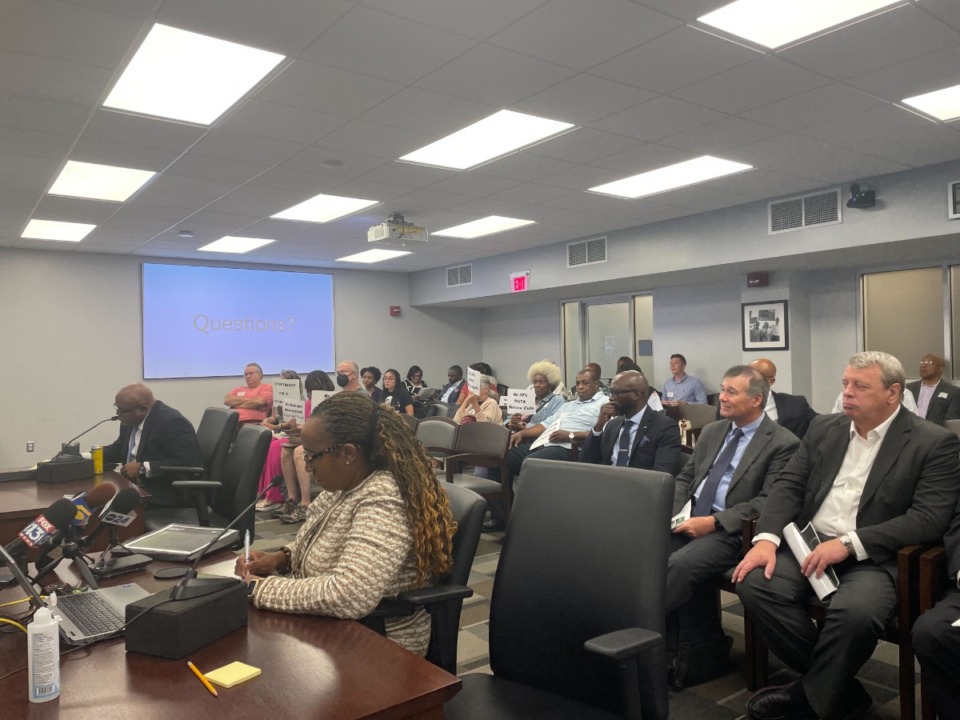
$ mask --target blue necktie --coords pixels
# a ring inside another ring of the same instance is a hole
[[[730,440],[717,457],[709,473],[699,496],[696,501],[692,516],[705,516],[711,514],[713,506],[721,479],[729,467],[736,452],[740,440],[743,436],[743,431],[739,428],[735,428]]]
[[[620,467],[624,467],[628,465],[630,452],[630,432],[631,428],[634,423],[630,420],[626,420],[623,424],[619,439],[616,466]]]

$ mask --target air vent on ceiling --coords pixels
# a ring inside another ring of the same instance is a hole
[[[607,237],[600,237],[593,239],[567,244],[568,263],[568,267],[572,267],[597,263],[606,262],[607,258]]]
[[[822,225],[842,223],[840,197],[840,188],[833,190],[806,195],[768,203],[768,233],[773,234]]]
[[[447,268],[447,288],[452,287],[472,284],[472,265],[468,264],[462,266]]]

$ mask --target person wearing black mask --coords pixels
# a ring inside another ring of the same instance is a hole
[[[346,360],[340,362],[336,367],[336,383],[344,392],[359,391],[367,395],[367,391],[361,386],[360,379],[359,366],[353,360]]]

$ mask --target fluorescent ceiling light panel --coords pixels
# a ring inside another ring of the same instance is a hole
[[[902,102],[942,121],[949,121],[960,117],[960,85],[950,87],[913,97],[903,99]]]
[[[234,104],[284,59],[282,55],[155,23],[104,103],[105,107],[164,118],[209,125]]]
[[[411,254],[411,251],[372,249],[352,255],[338,258],[336,262],[373,263],[380,262]]]
[[[535,221],[497,216],[488,216],[488,217],[431,233],[433,235],[470,239],[497,233],[535,223]]]
[[[753,169],[753,166],[710,156],[702,156],[697,158],[643,173],[617,181],[590,188],[590,192],[632,199],[653,195],[720,177]]]
[[[379,203],[379,201],[320,194],[272,216],[273,218],[308,222],[325,223]]]
[[[773,49],[897,4],[902,4],[904,0],[737,0],[699,18],[699,22],[768,48]]]
[[[446,137],[400,158],[401,161],[461,170],[473,167],[490,160],[507,154],[573,128],[572,124],[506,110],[502,110]]]
[[[97,225],[57,221],[32,219],[28,224],[20,237],[30,239],[52,240],[74,242],[82,241]]]
[[[273,239],[267,239],[233,236],[226,236],[197,249],[202,251],[242,254],[275,242]]]
[[[126,200],[156,174],[155,172],[74,161],[69,160],[48,193],[54,195],[121,202]]]

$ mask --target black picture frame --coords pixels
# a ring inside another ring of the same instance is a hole
[[[763,302],[741,304],[742,316],[741,320],[742,340],[742,351],[784,351],[789,349],[788,300],[778,300]]]

